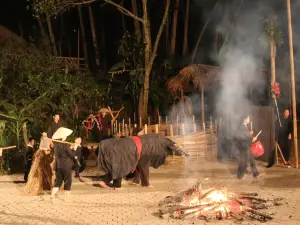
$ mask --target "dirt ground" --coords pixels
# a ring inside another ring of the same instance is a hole
[[[237,180],[235,174],[237,166],[232,164],[223,164],[215,162],[194,163],[190,162],[183,163],[177,159],[173,161],[170,159],[168,164],[163,166],[157,170],[152,169],[150,178],[153,188],[145,188],[130,185],[127,181],[123,181],[121,190],[116,191],[99,188],[95,177],[98,173],[94,167],[87,168],[82,174],[82,182],[74,178],[71,202],[65,202],[63,192],[60,192],[57,201],[52,202],[48,192],[40,196],[31,197],[23,195],[24,184],[22,180],[23,175],[19,174],[7,176],[0,176],[0,224],[62,224],[67,225],[76,224],[80,225],[91,224],[137,224],[141,225],[170,224],[236,224],[233,220],[208,222],[197,220],[190,220],[160,219],[152,215],[158,208],[158,202],[167,196],[190,187],[198,180],[202,180],[203,189],[214,187],[225,186],[229,191],[258,192],[261,197],[265,198],[284,197],[283,205],[268,209],[267,212],[272,214],[275,220],[265,223],[270,225],[281,224],[295,225],[300,223],[300,212],[297,204],[300,194],[300,178],[297,169],[276,167],[266,169],[263,164],[259,164],[259,169],[263,176],[258,179],[253,179],[251,174],[247,174],[243,180]],[[245,221],[241,224],[262,224],[255,221]]]

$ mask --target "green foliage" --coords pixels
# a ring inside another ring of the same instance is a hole
[[[283,35],[279,27],[279,23],[278,18],[275,14],[270,14],[265,21],[265,34],[268,39],[273,41],[276,43],[274,44],[282,45],[283,43]]]
[[[56,15],[61,12],[65,11],[74,6],[74,3],[77,1],[75,0],[27,0],[28,4],[28,9],[32,9],[33,12],[35,17],[39,18],[40,16],[45,14],[48,15],[53,16],[51,15]]]
[[[96,84],[92,76],[81,74],[67,74],[63,73],[64,63],[58,58],[52,57],[48,52],[33,45],[28,45],[21,48],[10,44],[0,50],[0,117],[8,121],[7,128],[10,132],[8,134],[16,140],[19,145],[22,139],[21,134],[23,123],[29,123],[29,128],[38,130],[37,134],[45,130],[45,121],[49,118],[52,111],[56,110],[60,112],[70,128],[73,128],[78,122],[73,116],[73,110],[75,105],[84,108],[89,108],[98,107],[102,92],[104,88]]]

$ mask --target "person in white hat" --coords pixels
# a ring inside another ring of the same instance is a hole
[[[71,147],[69,144],[61,143],[56,143],[55,146],[54,150],[56,165],[55,164],[56,179],[52,192],[51,196],[53,199],[56,195],[63,182],[64,182],[64,188],[66,195],[67,199],[69,197],[71,189],[72,181],[72,163],[74,159],[74,153],[71,149]],[[56,131],[52,137],[52,139],[60,140],[65,141],[66,139],[73,131],[69,129],[62,127]]]

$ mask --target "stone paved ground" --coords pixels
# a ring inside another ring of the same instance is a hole
[[[108,190],[93,186],[97,182],[93,181],[93,176],[97,175],[95,169],[91,168],[83,173],[83,182],[74,179],[71,202],[65,202],[63,193],[61,192],[56,202],[52,202],[49,197],[49,192],[41,196],[31,197],[22,195],[24,185],[22,182],[22,175],[0,176],[0,224],[43,224],[52,225],[60,224],[67,225],[76,224],[80,225],[93,224],[115,224],[120,225],[127,224],[138,225],[173,224],[179,225],[190,224],[212,224],[212,222],[196,221],[162,220],[153,216],[152,213],[156,211],[158,202],[168,195],[187,188],[191,186],[199,179],[209,178],[203,181],[203,188],[209,188],[218,185],[225,185],[229,190],[257,192],[263,197],[285,197],[285,205],[269,209],[268,212],[273,213],[275,219],[265,224],[273,225],[278,224],[300,224],[300,212],[297,204],[300,194],[300,183],[299,172],[294,169],[278,168],[265,169],[259,166],[260,171],[266,174],[261,178],[255,180],[248,174],[243,181],[238,181],[233,174],[236,166],[216,163],[202,163],[197,165],[189,163],[185,166],[172,163],[151,172],[151,182],[154,188],[143,188],[130,185],[125,181],[123,181],[123,189],[116,191]],[[235,221],[218,221],[217,224],[235,224]],[[261,224],[258,222],[246,221],[242,224]]]

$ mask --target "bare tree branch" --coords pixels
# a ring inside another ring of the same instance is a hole
[[[162,22],[161,23],[157,36],[155,41],[154,44],[150,61],[149,66],[149,67],[145,69],[151,70],[152,66],[154,62],[154,60],[156,56],[157,50],[161,35],[164,29],[165,24],[166,24],[168,16],[170,4],[170,0],[167,0],[166,5],[166,6]]]
[[[136,20],[141,21],[139,22],[144,23],[144,20],[141,18],[135,15],[131,12],[125,8],[118,4],[110,0],[103,0],[106,2],[114,6],[125,15],[131,17]]]

